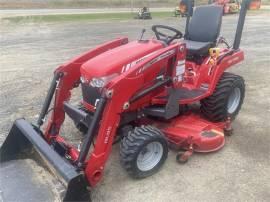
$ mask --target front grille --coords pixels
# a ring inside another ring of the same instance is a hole
[[[83,100],[89,104],[92,104],[90,105],[95,106],[96,100],[100,98],[101,96],[99,89],[97,88],[92,87],[87,84],[81,83],[82,91]]]

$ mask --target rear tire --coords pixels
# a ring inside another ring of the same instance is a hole
[[[201,111],[204,116],[211,121],[217,122],[224,121],[229,117],[233,120],[235,119],[241,108],[245,95],[245,86],[244,79],[237,75],[228,72],[224,72],[218,83],[214,92],[212,95],[202,100],[201,101]]]
[[[123,167],[128,173],[131,176],[135,178],[144,178],[152,175],[157,172],[164,163],[167,157],[168,153],[168,145],[167,141],[161,131],[154,127],[150,126],[140,126],[142,127],[137,127],[132,131],[130,131],[128,135],[123,138],[120,145],[120,160]]]

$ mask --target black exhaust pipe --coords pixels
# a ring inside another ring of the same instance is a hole
[[[246,17],[247,10],[251,1],[252,0],[243,0],[241,6],[241,8],[239,16],[237,28],[234,41],[233,48],[234,50],[238,50],[240,45],[241,41],[242,34],[245,21],[245,17]]]

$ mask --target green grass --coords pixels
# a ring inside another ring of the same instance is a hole
[[[59,22],[80,21],[99,21],[122,20],[126,20],[133,19],[136,14],[134,13],[96,13],[92,14],[69,14],[49,15],[44,15],[38,16],[40,15],[32,16],[22,16],[3,18],[3,19],[8,21],[11,22],[15,23],[40,22]],[[152,17],[155,18],[162,18],[171,17],[173,12],[152,12]]]
[[[124,13],[100,13],[78,14],[68,14],[46,15],[24,16],[20,16],[3,18],[3,20],[7,20],[8,22],[15,23],[21,23],[38,22],[36,23],[45,22],[64,22],[85,21],[110,21],[129,20],[134,19],[135,14],[136,15],[135,11],[134,13],[122,12]],[[173,16],[173,9],[171,12],[167,11],[159,12],[151,12],[153,18],[165,18]],[[270,11],[267,9],[261,9],[259,10],[250,10],[249,9],[248,14],[255,15],[259,13],[266,13]]]

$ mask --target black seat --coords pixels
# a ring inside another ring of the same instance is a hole
[[[215,46],[218,37],[220,33],[221,25],[222,21],[223,9],[221,6],[213,5],[209,5],[203,6],[196,7],[190,20],[187,31],[187,35],[185,37],[185,41],[188,52],[188,55],[196,55],[200,56],[207,55],[210,48]]]
[[[213,44],[215,43],[209,42],[200,42],[188,40],[185,40],[186,46],[188,51],[188,55],[196,55],[201,56],[206,55],[208,54],[208,50],[215,45]]]

